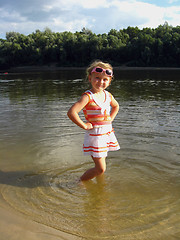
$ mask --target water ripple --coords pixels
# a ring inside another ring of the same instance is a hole
[[[179,227],[180,194],[176,177],[173,177],[171,170],[164,167],[164,173],[162,170],[163,167],[156,164],[136,162],[133,168],[129,166],[129,161],[120,164],[113,160],[108,163],[108,169],[105,178],[100,178],[95,181],[79,184],[78,179],[85,169],[89,168],[89,163],[74,166],[70,168],[58,169],[53,169],[35,173],[25,173],[20,177],[17,175],[11,176],[11,181],[3,187],[1,193],[4,199],[15,209],[28,216],[33,220],[51,227],[77,236],[89,239],[135,239],[144,239],[144,235],[148,239],[157,239],[157,237],[164,239],[174,239],[169,236],[177,236]],[[171,176],[168,172],[171,172]]]

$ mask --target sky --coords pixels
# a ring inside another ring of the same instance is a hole
[[[47,28],[49,28],[54,32],[72,31],[71,32],[81,31],[84,27],[97,34],[108,33],[112,28],[117,30],[129,27],[137,27],[141,29],[146,27],[155,28],[167,22],[174,27],[180,24],[180,0],[0,0],[0,38],[6,39],[6,32],[10,32],[12,31],[21,33],[27,35],[32,33],[37,30],[43,31]]]

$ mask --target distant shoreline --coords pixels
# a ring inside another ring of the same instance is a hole
[[[0,74],[2,75],[10,73],[20,73],[37,72],[54,71],[67,70],[69,69],[74,70],[72,69],[79,70],[83,70],[87,68],[85,67],[61,67],[51,66],[47,66],[43,65],[45,66],[31,66],[13,67],[8,69],[2,70],[0,70]],[[149,70],[169,70],[173,70],[180,71],[180,68],[172,67],[131,67],[123,66],[119,66],[118,67],[114,67],[113,66],[114,70],[131,71],[134,70],[132,71],[138,70],[136,71]]]

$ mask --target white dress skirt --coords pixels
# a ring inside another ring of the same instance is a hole
[[[110,151],[115,151],[120,149],[120,147],[113,130],[112,125],[113,124],[109,124],[109,125],[100,126],[96,126],[92,129],[90,130],[86,130],[84,139],[83,150],[85,155],[90,155],[96,158],[106,157],[109,150]]]

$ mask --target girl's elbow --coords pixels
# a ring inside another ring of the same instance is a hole
[[[71,109],[69,109],[67,113],[67,115],[70,119],[72,114],[71,113]]]
[[[75,118],[76,114],[76,112],[71,108],[70,108],[67,113],[67,115],[71,120]]]
[[[117,111],[119,111],[119,104],[118,104],[114,107],[115,111],[119,112]]]

